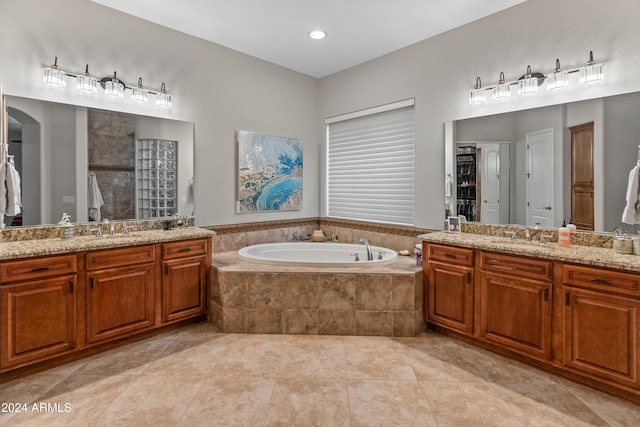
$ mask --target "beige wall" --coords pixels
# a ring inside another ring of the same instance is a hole
[[[2,15],[0,26],[0,81],[8,94],[186,120],[195,122],[195,213],[197,225],[209,225],[322,216],[321,202],[323,185],[321,171],[324,118],[408,98],[416,98],[417,147],[416,226],[441,229],[444,216],[444,122],[452,120],[640,90],[640,54],[640,28],[635,21],[640,14],[640,1],[618,0],[614,3],[591,0],[530,0],[513,8],[334,75],[317,80],[225,48],[138,19],[84,0],[45,1],[41,0],[0,0]],[[235,151],[234,134],[237,128],[304,139],[305,143],[304,210],[278,214],[235,214]],[[607,84],[596,87],[481,107],[468,105],[467,94],[479,74],[487,85],[495,82],[501,70],[510,81],[523,74],[527,66],[547,72],[553,68],[557,56],[565,67],[575,67],[585,62],[591,49],[598,60],[606,61]],[[62,66],[80,72],[87,61],[94,72],[104,74],[117,70],[120,76],[134,82],[141,74],[147,85],[157,87],[163,80],[174,95],[174,108],[167,114],[150,107],[133,107],[123,103],[118,105],[42,87],[40,70],[58,55]]]

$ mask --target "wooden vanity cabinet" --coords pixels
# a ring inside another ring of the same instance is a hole
[[[59,256],[3,262],[0,267],[0,371],[37,362],[74,351],[76,346],[76,302],[77,267],[76,256]]]
[[[425,253],[428,254],[425,273],[425,281],[427,285],[425,307],[425,321],[463,333],[472,335],[474,325],[473,317],[474,309],[474,270],[473,266],[474,258],[473,250],[434,244],[427,244]]]
[[[86,325],[87,343],[92,344],[110,340],[154,327],[155,323],[156,245],[149,245],[116,249],[112,249],[89,252],[86,256],[87,312]]]
[[[634,388],[640,388],[640,383],[638,379],[640,346],[639,334],[640,328],[640,275],[573,265],[565,265],[563,269],[564,311],[564,367],[576,371]]]
[[[208,273],[210,262],[208,255],[209,251],[209,239],[194,240],[166,243],[162,245],[162,301],[161,310],[163,323],[173,322],[196,316],[207,312],[207,294]]]
[[[552,262],[522,257],[483,252],[480,255],[480,336],[485,340],[524,354],[542,359],[550,359],[552,346],[552,313],[551,308]]]

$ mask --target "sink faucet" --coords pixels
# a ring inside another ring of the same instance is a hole
[[[550,239],[554,237],[551,235],[541,234],[539,239],[540,243],[544,244],[545,243],[545,239]]]
[[[514,241],[516,240],[516,232],[514,231],[504,231],[504,233],[510,235],[511,240]]]
[[[365,245],[367,253],[367,260],[372,261],[373,259],[373,255],[367,239],[363,238],[360,238],[359,242],[363,243]]]
[[[527,242],[531,242],[531,238],[529,230],[527,226],[524,226],[525,236],[525,241]]]

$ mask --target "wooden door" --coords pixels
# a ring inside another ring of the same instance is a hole
[[[89,273],[87,279],[88,286],[87,293],[87,341],[91,343],[116,338],[132,332],[154,327],[155,318],[154,293],[155,283],[154,264],[145,264],[138,266],[108,269]]]
[[[564,346],[564,365],[589,374],[633,387],[638,387],[638,354],[640,342],[637,338],[639,329],[640,301],[632,298],[614,296],[577,288],[565,287]]]
[[[162,293],[162,322],[168,322],[183,319],[206,313],[207,293],[207,257],[202,255],[197,257],[181,258],[163,262]]]
[[[37,280],[15,284],[0,286],[0,348],[0,364],[2,368],[18,366],[52,357],[71,351],[75,348],[76,332],[76,295],[75,291],[76,275],[70,275],[56,278]]]
[[[469,334],[473,334],[473,268],[446,264],[429,261],[427,271],[428,284],[427,299],[427,321],[438,325]]]
[[[481,336],[488,340],[526,354],[548,360],[551,356],[551,287],[550,283],[490,273],[481,273],[480,283],[481,293]]]
[[[500,202],[501,186],[500,177],[501,179],[500,166],[500,143],[481,143],[479,149],[481,161],[480,169],[481,183],[481,198],[482,202],[480,219],[482,223],[489,224],[500,224],[501,220],[500,216],[501,210]]]
[[[594,230],[594,175],[593,146],[594,124],[592,122],[570,128],[571,132],[571,216],[576,227],[581,230]]]

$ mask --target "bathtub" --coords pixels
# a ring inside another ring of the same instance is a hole
[[[239,257],[244,260],[267,264],[325,267],[370,266],[391,263],[397,258],[397,253],[390,249],[377,246],[370,246],[374,259],[368,262],[366,249],[363,244],[352,244],[328,242],[319,243],[309,242],[287,242],[285,243],[271,243],[252,245],[239,250]],[[358,254],[359,261],[355,260],[355,254]]]

